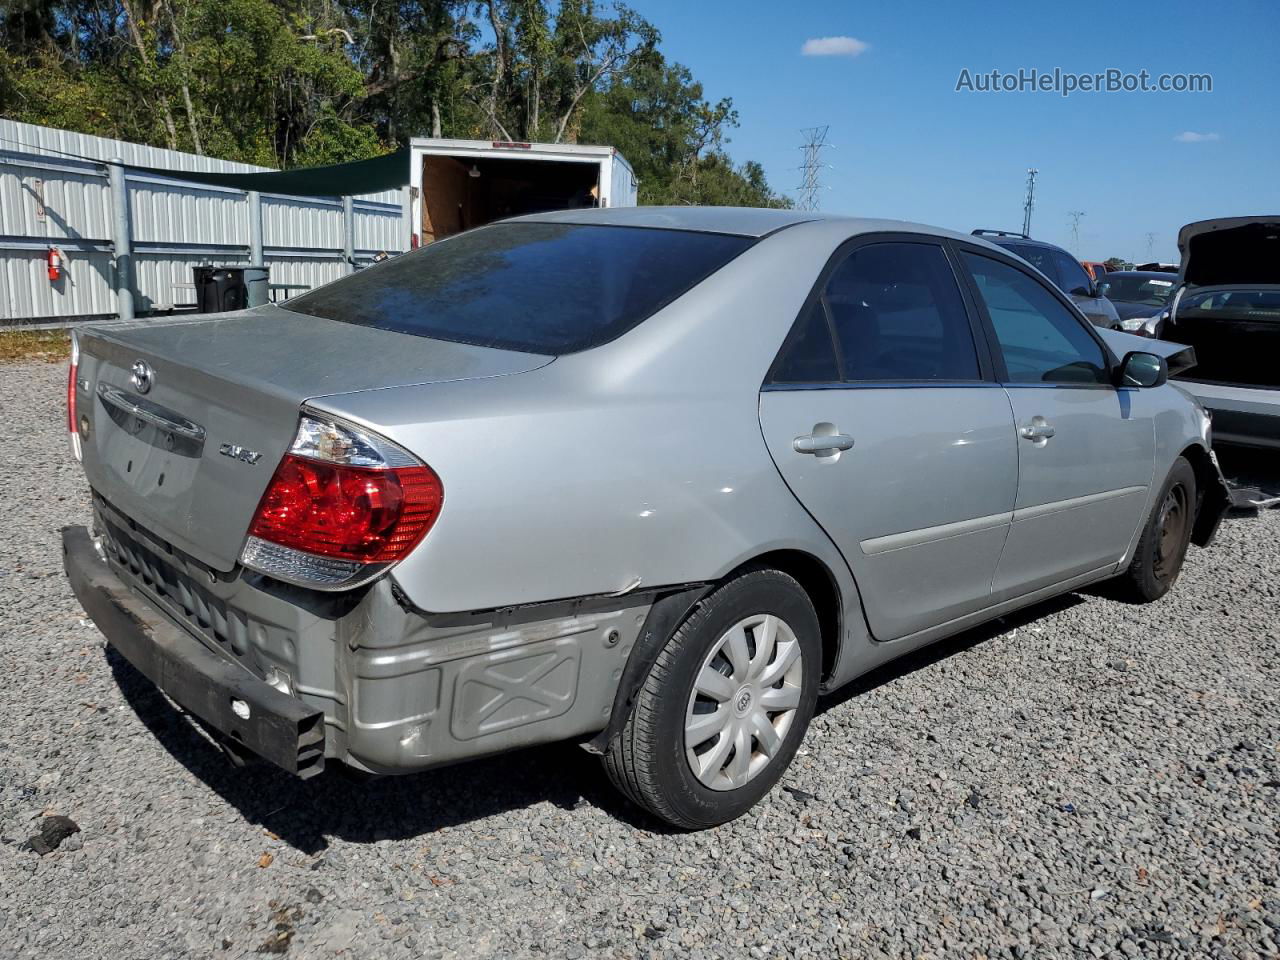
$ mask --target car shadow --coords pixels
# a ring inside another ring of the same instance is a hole
[[[205,732],[110,646],[105,655],[123,696],[148,730],[172,757],[251,822],[259,824],[299,851],[311,855],[323,853],[332,837],[356,843],[411,839],[442,829],[546,802],[566,810],[595,806],[616,818],[649,832],[666,832],[670,828],[629,803],[612,789],[597,759],[572,742],[539,746],[408,775],[380,777],[362,776],[332,761],[321,774],[304,781],[261,761],[238,767]]]
[[[125,700],[163,748],[197,778],[234,807],[249,822],[262,826],[302,853],[315,856],[327,850],[330,837],[363,844],[420,837],[453,826],[547,802],[567,811],[591,805],[638,829],[660,834],[678,831],[630,803],[611,787],[597,759],[573,743],[539,746],[408,775],[389,777],[361,777],[332,762],[322,774],[304,781],[262,762],[237,767],[216,743],[114,649],[106,647],[106,659]],[[1079,596],[1071,594],[1044,602],[901,657],[820,700],[818,710],[824,712],[869,691],[980,644],[997,635],[1083,602]]]
[[[819,700],[817,712],[823,713],[859,696],[972,648],[1004,633],[1032,623],[1040,619],[1064,611],[1085,601],[1079,593],[1072,592],[1049,599],[979,625],[963,632],[903,655],[867,673]]]

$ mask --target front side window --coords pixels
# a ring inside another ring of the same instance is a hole
[[[1018,269],[986,256],[965,252],[964,258],[988,311],[1004,359],[1009,381],[1015,383],[1103,384],[1109,382],[1104,350],[1074,314],[1068,310],[1044,284]]]
[[[294,298],[284,305],[288,310],[347,323],[438,339],[556,356],[592,348],[622,335],[736,257],[754,242],[753,238],[682,230],[537,222],[513,222],[474,229],[374,266]]]
[[[1091,286],[1091,281],[1085,270],[1074,258],[1062,251],[1054,251],[1053,255],[1057,266],[1061,289],[1068,293],[1082,288],[1087,292]]]

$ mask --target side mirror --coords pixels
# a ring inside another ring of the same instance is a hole
[[[1095,298],[1096,294],[1090,286],[1079,286],[1069,291],[1069,295],[1086,298]]]
[[[1165,359],[1154,354],[1135,351],[1126,354],[1120,368],[1117,386],[1145,388],[1157,387],[1164,384],[1168,378],[1168,367]]]

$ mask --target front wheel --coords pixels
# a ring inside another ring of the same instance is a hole
[[[627,719],[605,756],[605,768],[616,786],[642,807],[675,826],[693,829],[710,827],[739,817],[770,791],[790,763],[814,712],[821,668],[821,642],[817,617],[808,595],[793,577],[773,569],[755,569],[727,583],[708,596],[666,642],[643,684]]]
[[[1124,598],[1140,603],[1151,602],[1165,595],[1176,580],[1184,562],[1194,524],[1198,501],[1195,471],[1185,458],[1179,457],[1174,463],[1139,539],[1133,558],[1128,568],[1118,579],[1118,585]]]

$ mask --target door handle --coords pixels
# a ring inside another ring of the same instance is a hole
[[[803,435],[795,438],[793,445],[796,452],[804,454],[819,455],[828,455],[832,452],[850,450],[854,445],[854,440],[850,435],[838,434],[815,434]]]
[[[1019,434],[1022,438],[1034,442],[1047,440],[1055,435],[1056,429],[1041,416],[1032,417],[1031,422],[1020,427]]]

